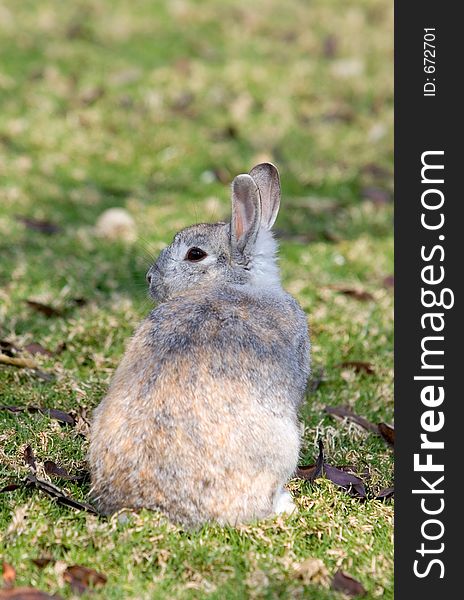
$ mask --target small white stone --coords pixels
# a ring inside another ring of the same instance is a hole
[[[136,227],[135,222],[131,215],[123,208],[110,208],[102,213],[99,217],[96,224],[96,234],[100,237],[111,240],[121,240],[131,242],[136,239]]]

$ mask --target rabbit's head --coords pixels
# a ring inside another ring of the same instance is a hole
[[[204,286],[231,284],[249,285],[258,288],[280,288],[280,281],[276,258],[277,246],[271,231],[279,210],[281,191],[278,171],[272,164],[265,163],[255,166],[249,174],[237,175],[232,184],[232,214],[230,223],[198,224],[187,228],[176,234],[172,243],[162,251],[154,265],[148,270],[147,277],[151,296],[158,301],[164,301],[189,289],[199,289]]]

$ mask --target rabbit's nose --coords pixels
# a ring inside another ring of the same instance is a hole
[[[152,279],[152,275],[149,273],[147,273],[146,278],[147,281],[150,286]]]

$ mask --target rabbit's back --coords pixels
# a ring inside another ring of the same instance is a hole
[[[258,294],[231,285],[182,295],[158,306],[137,330],[114,377],[108,394],[95,413],[90,453],[94,492],[102,509],[109,512],[125,506],[160,508],[176,521],[192,525],[206,521],[235,522],[271,513],[274,492],[293,472],[298,458],[299,438],[296,410],[302,399],[309,369],[309,345],[305,315],[288,294]]]
[[[241,380],[258,393],[263,393],[262,402],[269,401],[268,390],[273,388],[274,394],[282,394],[283,403],[288,405],[289,398],[295,406],[300,402],[308,374],[309,364],[306,317],[294,299],[284,292],[277,294],[258,294],[238,289],[234,286],[224,287],[220,289],[213,289],[208,293],[199,293],[180,296],[171,302],[162,304],[148,316],[149,330],[144,341],[159,361],[156,371],[175,369],[178,362],[186,363],[187,372],[179,375],[184,380],[193,385],[199,370],[205,371],[215,380],[235,381]]]

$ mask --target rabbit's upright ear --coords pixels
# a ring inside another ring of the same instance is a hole
[[[271,229],[277,217],[280,205],[281,194],[280,177],[277,169],[272,163],[262,163],[254,167],[249,174],[253,179],[258,187],[261,199],[262,213],[262,220],[261,224],[268,229]]]
[[[232,181],[232,207],[231,230],[231,241],[232,247],[242,253],[247,253],[254,243],[257,236],[261,221],[261,202],[258,188],[255,182],[251,176],[247,174],[240,174]]]

